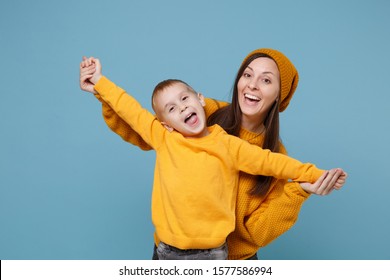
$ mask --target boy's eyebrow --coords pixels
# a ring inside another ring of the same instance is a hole
[[[164,106],[164,110],[165,112],[166,108],[170,106],[171,104],[172,103],[168,103]]]
[[[184,90],[180,92],[176,95],[180,96],[188,92],[187,90]],[[166,105],[165,103],[164,110],[172,104],[172,102],[168,102]]]

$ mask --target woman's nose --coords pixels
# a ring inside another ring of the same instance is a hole
[[[252,80],[250,81],[249,81],[248,85],[249,89],[254,90],[258,89],[258,87],[256,83],[256,81]]]

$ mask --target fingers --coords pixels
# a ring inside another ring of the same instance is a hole
[[[326,185],[326,189],[330,191],[334,189],[337,190],[341,189],[345,183],[348,176],[349,175],[340,168],[337,168],[335,173],[334,174],[332,179],[329,183],[327,187]]]
[[[83,56],[80,65],[80,78],[79,82],[80,84],[80,88],[85,91],[93,93],[97,93],[94,89],[94,82],[92,82],[93,78],[97,79],[96,78],[97,74],[101,73],[101,65],[99,60],[93,57],[89,57]],[[99,72],[96,71],[98,70]]]
[[[333,190],[337,181],[342,173],[342,170],[338,168],[330,170],[335,172],[333,174],[333,175],[330,179],[327,186],[326,185],[325,189],[328,193]]]
[[[84,77],[82,78],[84,79],[80,79],[80,88],[84,91],[92,92],[93,88],[93,85],[90,83],[88,81],[90,77],[86,76]]]
[[[329,171],[325,171],[316,182],[317,183],[322,184],[323,181],[328,177],[329,173]]]
[[[322,195],[326,195],[330,194],[333,190],[335,183],[339,177],[341,172],[339,169],[333,169],[329,170],[327,175],[322,182],[318,188],[318,194]]]
[[[82,75],[89,74],[93,74],[96,70],[96,69],[95,65],[89,65],[91,66],[83,67],[80,69],[80,76]]]
[[[93,85],[90,80],[93,76],[95,72],[95,66],[91,65],[91,66],[83,68],[80,69],[80,75],[79,80],[80,88],[85,91],[92,92],[93,92]]]
[[[103,72],[102,71],[102,67],[99,59],[95,58],[93,58],[93,63],[94,63],[96,67],[96,71],[99,73]]]
[[[86,58],[88,57],[83,56],[82,58],[82,62],[80,64],[80,68],[87,67],[95,64],[96,58],[92,57]]]
[[[338,190],[342,188],[346,181],[347,175],[345,172],[339,176],[334,186],[334,189]]]
[[[94,91],[94,85],[88,81],[94,75],[86,75],[81,78],[80,79],[80,88],[84,91],[90,92],[92,93],[96,93],[95,89]]]
[[[339,168],[338,167],[339,173],[338,173],[339,175],[336,180],[333,186],[333,188],[337,190],[341,189],[344,184],[345,184],[346,180],[346,179],[348,176],[348,174],[341,169]]]
[[[319,178],[314,184],[304,182],[300,184],[303,189],[307,192],[312,194],[321,195],[323,196],[328,195],[336,189],[337,190],[341,188],[344,184],[348,175],[340,168],[334,168],[323,173]]]
[[[80,77],[80,83],[82,83],[88,80],[93,77],[93,73],[91,74],[87,74],[89,73],[85,74],[81,76]]]

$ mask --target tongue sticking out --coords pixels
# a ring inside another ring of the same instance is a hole
[[[197,122],[198,118],[196,114],[194,113],[192,114],[187,118],[186,117],[185,123],[191,125],[195,124]]]

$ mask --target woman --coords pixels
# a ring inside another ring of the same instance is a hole
[[[237,73],[234,86],[232,104],[218,110],[209,117],[209,124],[219,123],[228,133],[241,137],[251,143],[276,152],[287,153],[279,139],[279,113],[286,109],[293,95],[298,84],[298,72],[288,58],[278,51],[269,49],[260,49],[252,52],[244,59]],[[332,171],[333,173],[324,181],[319,180],[316,184],[307,184],[289,183],[285,181],[275,181],[272,177],[256,176],[241,174],[238,192],[236,211],[236,230],[228,237],[229,257],[235,259],[256,259],[256,253],[259,248],[265,246],[289,229],[297,220],[301,205],[308,197],[310,193],[325,195],[332,191],[328,182],[337,178],[341,171]]]
[[[237,136],[251,143],[276,152],[287,153],[279,140],[279,113],[286,109],[294,93],[298,83],[298,72],[288,58],[278,51],[270,49],[259,49],[250,53],[243,61],[236,76],[231,104],[210,99],[206,100],[206,113],[209,118],[209,125],[216,123],[220,125],[229,133]],[[297,219],[301,206],[311,193],[326,195],[332,191],[331,187],[336,179],[341,175],[346,176],[341,169],[330,170],[327,176],[323,176],[314,184],[301,184],[275,180],[271,177],[255,176],[241,173],[239,181],[236,209],[236,229],[227,239],[229,250],[229,259],[257,259],[257,251],[291,228]],[[146,143],[105,103],[101,100],[103,104],[103,115],[108,126],[126,141],[136,145],[145,150],[150,149]],[[93,87],[85,76],[80,71],[80,85],[83,90]]]

